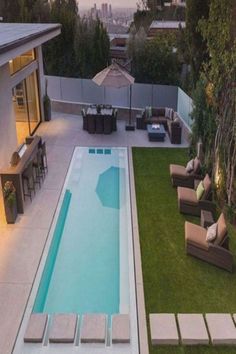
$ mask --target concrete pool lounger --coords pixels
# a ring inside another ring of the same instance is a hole
[[[80,341],[78,341],[81,345],[96,344],[106,344],[106,340],[109,335],[109,332],[107,326],[107,315],[103,314],[83,314],[81,323],[79,323],[79,316],[76,314],[56,314],[51,316],[51,321],[48,320],[49,315],[42,313],[32,313],[29,319],[24,338],[24,343],[43,343],[47,325],[48,323],[49,343],[77,343],[76,337],[80,336]],[[110,343],[114,345],[119,344],[130,344],[130,319],[128,314],[117,314],[112,316],[112,331]]]

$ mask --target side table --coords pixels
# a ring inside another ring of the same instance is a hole
[[[207,227],[212,225],[214,222],[214,221],[213,217],[212,212],[205,210],[201,210],[201,225],[202,227],[207,228]]]

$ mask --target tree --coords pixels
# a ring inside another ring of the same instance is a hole
[[[108,35],[106,30],[103,26],[99,19],[94,20],[91,18],[83,18],[78,20],[77,29],[75,40],[75,45],[76,61],[78,64],[78,74],[80,77],[89,78],[93,77],[95,74],[104,68],[109,64],[110,60],[110,43]]]
[[[144,44],[138,46],[135,50],[134,56],[133,58],[132,73],[135,78],[137,82],[147,83],[164,84],[178,84],[179,79],[180,65],[178,61],[178,56],[174,49],[176,43],[176,39],[174,35],[160,34],[151,40],[145,40]]]
[[[59,23],[62,25],[61,30],[61,35],[57,37],[51,42],[47,43],[44,47],[45,69],[47,74],[71,77],[75,76],[76,69],[74,42],[76,31],[78,13],[78,9],[75,0],[53,0],[51,7],[51,12],[50,16],[51,22]]]
[[[208,60],[208,55],[206,39],[204,39],[198,25],[200,20],[203,19],[207,20],[209,16],[209,10],[210,0],[187,0],[186,2],[187,6],[186,11],[186,27],[184,35],[182,37],[182,41],[185,43],[183,55],[187,63],[190,63],[191,67],[192,85],[193,89],[196,85],[196,84],[200,77],[200,73],[202,68],[203,63]]]
[[[214,146],[214,166],[213,173],[216,184],[221,195],[225,194],[227,206],[231,208],[236,201],[234,199],[234,186],[236,163],[236,37],[235,20],[234,15],[236,11],[236,4],[234,0],[211,0],[209,19],[200,21],[200,27],[203,37],[206,42],[209,55],[209,61],[205,64],[204,71],[209,83],[212,87],[211,94],[212,104],[216,113],[216,123],[217,127]]]

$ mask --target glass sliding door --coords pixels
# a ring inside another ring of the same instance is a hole
[[[15,114],[16,124],[17,140],[19,145],[23,143],[30,130],[28,116],[27,100],[26,91],[25,80],[23,80],[14,87],[12,91],[12,97],[14,110]]]
[[[37,74],[38,73],[34,72],[14,87],[12,91],[12,96],[14,111],[15,111],[16,127],[18,143],[20,146],[25,140],[25,136],[32,135],[40,122],[40,116],[39,101],[37,79]]]
[[[37,127],[40,121],[39,102],[38,97],[37,76],[36,72],[33,72],[32,74],[25,79],[26,85],[27,98],[28,110],[29,124],[30,130],[30,134],[33,134],[34,131]]]

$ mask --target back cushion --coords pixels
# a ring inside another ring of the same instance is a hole
[[[214,243],[218,245],[220,245],[222,242],[227,233],[227,228],[225,218],[223,213],[222,212],[217,222],[217,235],[216,239]]]
[[[165,116],[165,108],[157,108],[156,111],[157,116]]]
[[[209,196],[211,189],[211,180],[208,174],[207,173],[203,181],[204,191],[203,199],[207,199]]]

